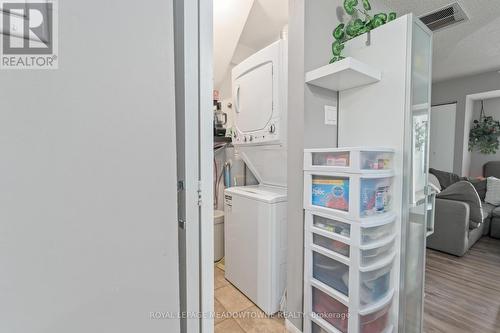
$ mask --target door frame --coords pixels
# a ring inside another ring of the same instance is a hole
[[[462,149],[463,153],[462,157],[461,174],[463,176],[468,176],[470,171],[471,153],[468,149],[469,134],[472,123],[473,115],[474,101],[481,100],[496,98],[500,97],[500,90],[494,90],[492,91],[486,91],[484,92],[466,95],[465,108],[464,124],[463,137],[463,144]]]
[[[212,185],[213,181],[212,164],[213,157],[212,106],[213,74],[213,57],[212,53],[213,43],[213,5],[212,0],[173,0],[174,10],[176,111],[177,158],[179,246],[180,305],[181,332],[198,333],[214,332],[214,286],[213,247],[213,196]]]

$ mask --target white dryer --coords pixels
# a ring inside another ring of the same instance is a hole
[[[287,41],[281,40],[261,50],[232,69],[232,86],[235,112],[233,142],[235,148],[260,183],[256,186],[245,186],[225,189],[225,277],[248,297],[267,314],[273,314],[279,311],[280,301],[284,293],[286,282],[286,177],[287,77]]]

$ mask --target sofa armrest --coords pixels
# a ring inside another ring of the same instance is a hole
[[[468,251],[469,211],[469,205],[463,202],[436,198],[435,210],[434,233],[427,238],[427,247],[444,252],[459,256],[463,256]]]

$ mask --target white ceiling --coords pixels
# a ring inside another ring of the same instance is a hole
[[[214,0],[213,5],[214,14],[213,35],[214,79],[214,84],[216,87],[220,85],[229,67],[243,30],[247,21],[248,16],[251,10],[254,0],[238,0],[237,3],[233,0]]]
[[[214,84],[216,89],[220,89],[232,66],[238,64],[252,54],[270,44],[278,39],[283,28],[288,22],[288,0],[240,0],[236,1],[232,0],[214,0]]]
[[[469,21],[434,32],[433,77],[434,81],[438,81],[495,70],[500,70],[500,0],[458,0],[460,4],[469,17]],[[393,9],[400,15],[412,12],[418,16],[425,14],[454,2],[453,0],[383,0],[387,7]]]
[[[283,28],[288,22],[288,0],[255,0],[241,37],[239,43],[244,46],[255,50],[259,50],[270,44],[278,39]]]

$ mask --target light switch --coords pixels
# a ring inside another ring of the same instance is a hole
[[[325,125],[337,125],[337,107],[333,106],[325,105],[324,109],[325,111]]]

